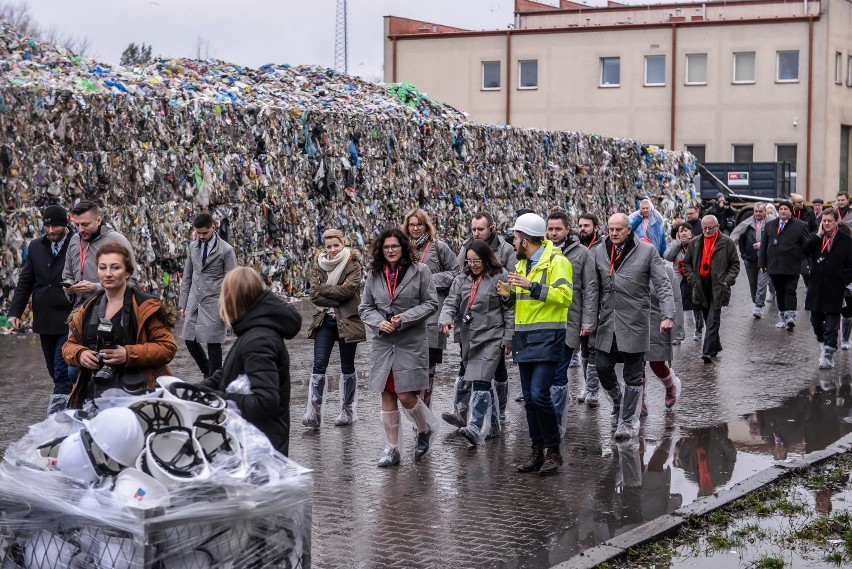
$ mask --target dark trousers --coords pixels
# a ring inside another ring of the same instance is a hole
[[[720,338],[720,327],[721,307],[716,307],[713,299],[712,288],[712,284],[709,278],[702,278],[702,287],[705,298],[709,300],[709,306],[701,308],[706,327],[702,353],[708,355],[715,357],[722,349]]]
[[[500,354],[500,359],[497,367],[495,371],[495,376],[494,380],[497,382],[508,382],[508,372],[505,360],[505,355],[501,349]]]
[[[643,385],[642,377],[645,365],[644,358],[644,352],[634,353],[619,352],[615,338],[610,352],[605,352],[599,346],[596,351],[595,364],[601,384],[605,390],[609,391],[618,386],[615,368],[618,359],[622,359],[624,364],[623,377],[625,384],[630,386],[639,387]]]
[[[526,414],[530,436],[533,445],[545,448],[558,448],[560,438],[557,420],[552,403],[550,389],[553,384],[554,372],[557,362],[527,362],[518,364]]]
[[[773,284],[776,292],[776,302],[779,312],[791,311],[795,311],[797,306],[797,288],[799,277],[798,273],[795,275],[770,275]]]
[[[335,344],[339,347],[342,374],[355,374],[355,359],[357,343],[346,343],[339,335],[335,317],[326,315],[321,326],[315,331],[313,374],[322,375],[326,373],[331,354]]]
[[[810,320],[818,342],[837,349],[838,345],[838,334],[840,326],[841,317],[840,313],[830,313],[815,311],[811,311]]]
[[[72,381],[69,375],[69,368],[62,356],[62,348],[69,334],[54,335],[40,334],[40,340],[41,346],[48,372],[54,384],[53,394],[61,394],[66,395],[70,394],[72,386]]]
[[[207,352],[206,354],[200,343],[192,340],[184,340],[190,354],[193,358],[204,376],[208,377],[222,367],[222,359],[223,355],[221,343],[207,343]]]
[[[743,260],[743,263],[748,279],[752,303],[757,303],[756,297],[757,293],[759,269],[757,263]]]
[[[566,386],[568,383],[568,371],[570,363],[574,353],[574,349],[566,345],[564,348],[562,359],[557,364],[554,373],[554,379],[553,386]]]
[[[594,360],[596,351],[595,346],[591,344],[590,340],[590,336],[580,336],[580,342],[581,358],[588,360],[594,365]]]

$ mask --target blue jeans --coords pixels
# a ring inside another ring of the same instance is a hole
[[[558,448],[560,439],[558,424],[552,403],[550,389],[554,381],[554,373],[558,362],[530,362],[526,363],[518,363],[521,384],[530,436],[533,445],[546,448]]]
[[[342,374],[354,374],[356,370],[355,365],[355,358],[357,343],[347,343],[339,337],[336,320],[333,316],[326,315],[321,326],[315,332],[314,356],[313,369],[312,373],[318,375],[325,375],[335,342],[339,347]]]
[[[553,385],[558,386],[566,386],[568,383],[568,371],[570,363],[574,353],[574,349],[567,345],[565,345],[562,359],[557,363],[555,368]]]
[[[53,394],[61,394],[66,395],[70,394],[72,386],[72,381],[69,375],[69,368],[62,356],[62,348],[68,336],[68,333],[59,335],[52,335],[40,334],[40,341],[46,365],[50,376],[54,383]]]

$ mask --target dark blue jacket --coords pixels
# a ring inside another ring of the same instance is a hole
[[[32,240],[28,248],[28,255],[19,277],[8,313],[9,317],[21,317],[31,296],[33,308],[33,331],[39,334],[52,335],[68,334],[67,320],[73,305],[66,296],[61,284],[67,249],[70,239],[70,234],[66,239],[59,254],[54,257],[52,253],[52,244],[46,236]]]

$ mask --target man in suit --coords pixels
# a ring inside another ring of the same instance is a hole
[[[193,224],[197,239],[190,244],[185,263],[180,290],[179,307],[184,320],[183,335],[187,348],[204,376],[209,377],[222,366],[222,344],[225,338],[226,326],[220,315],[218,301],[222,283],[226,273],[237,266],[236,256],[232,247],[217,235],[213,217],[206,212],[195,216]],[[200,344],[207,343],[207,354]]]
[[[28,248],[28,255],[19,277],[8,313],[9,323],[17,330],[22,324],[21,317],[32,296],[33,331],[39,334],[46,365],[55,387],[48,407],[48,415],[60,411],[66,407],[72,384],[67,366],[60,351],[68,336],[67,319],[73,306],[63,290],[62,277],[69,240],[68,217],[66,210],[57,204],[46,208],[41,216],[46,235],[31,241]]]
[[[759,269],[769,274],[776,291],[776,301],[779,313],[779,320],[775,327],[792,331],[795,326],[797,299],[797,287],[804,257],[803,247],[809,236],[807,224],[792,217],[793,205],[787,200],[778,205],[778,217],[766,223],[761,239],[758,257]]]

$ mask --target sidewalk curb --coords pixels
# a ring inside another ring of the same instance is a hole
[[[798,459],[776,464],[751,476],[727,489],[714,495],[700,498],[670,514],[662,516],[586,550],[566,561],[551,567],[551,569],[591,569],[605,562],[616,560],[626,554],[628,550],[676,533],[690,519],[708,514],[769,484],[790,476],[798,470],[811,467],[835,457],[852,451],[852,432],[823,450],[812,452]]]

